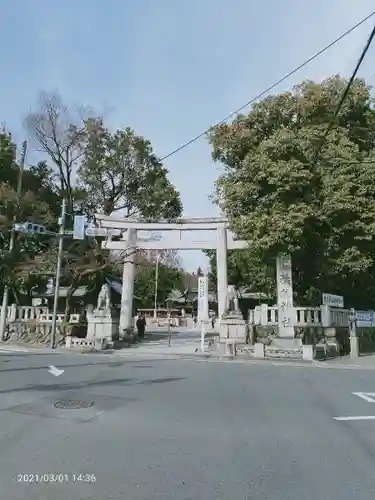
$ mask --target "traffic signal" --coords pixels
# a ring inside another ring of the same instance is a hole
[[[35,224],[31,222],[25,222],[23,223],[18,223],[14,224],[14,230],[17,232],[31,235],[35,234],[39,235],[48,234],[47,230],[44,225]]]

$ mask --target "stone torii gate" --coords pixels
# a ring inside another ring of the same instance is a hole
[[[120,335],[133,328],[133,296],[135,272],[135,266],[134,257],[136,248],[148,250],[158,250],[173,249],[177,250],[208,249],[215,249],[217,253],[217,268],[218,316],[220,320],[226,308],[228,284],[227,269],[227,250],[242,249],[246,247],[247,242],[234,239],[232,233],[227,229],[228,219],[224,217],[181,218],[173,222],[163,221],[146,221],[96,214],[95,218],[100,227],[110,230],[116,229],[122,231],[122,241],[113,241],[110,235],[102,245],[103,249],[122,251],[128,255],[123,266],[123,277],[120,320]],[[175,238],[170,242],[139,239],[136,233],[140,231],[176,231],[180,232],[185,231],[216,231],[216,240],[207,242],[183,242],[180,236]]]

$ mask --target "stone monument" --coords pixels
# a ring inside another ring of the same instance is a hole
[[[295,311],[293,300],[292,266],[291,256],[287,254],[279,254],[276,263],[277,285],[278,324],[278,335],[272,342],[273,345],[281,348],[290,349],[297,349],[301,347],[302,343],[301,339],[295,338],[295,330],[294,326],[296,322]]]
[[[88,325],[87,330],[87,339],[92,341],[96,349],[103,349],[109,343],[118,338],[118,330],[119,322],[118,317],[114,308],[112,309],[110,289],[108,285],[104,284],[102,287],[98,296],[97,307],[92,310],[87,309],[87,321]]]

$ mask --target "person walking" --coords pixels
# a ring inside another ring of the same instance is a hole
[[[145,318],[142,313],[141,315],[138,315],[136,325],[138,333],[138,337],[141,339],[145,338],[144,337],[146,326],[146,322]]]
[[[213,328],[214,330],[215,324],[215,316],[213,315],[211,319],[212,330]]]

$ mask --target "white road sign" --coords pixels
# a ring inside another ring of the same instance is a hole
[[[334,294],[323,293],[322,296],[322,301],[323,305],[327,305],[331,307],[344,308],[344,300],[343,296],[333,295]]]
[[[73,239],[78,240],[84,240],[85,235],[85,231],[86,217],[82,215],[75,215],[74,218]]]
[[[208,277],[199,277],[198,284],[198,321],[208,321],[209,319],[208,293]]]
[[[359,328],[366,328],[375,326],[375,312],[373,311],[355,311],[355,315],[356,325]]]
[[[106,228],[96,227],[88,227],[85,232],[86,236],[96,237],[95,236],[103,237],[107,236],[108,232]]]

